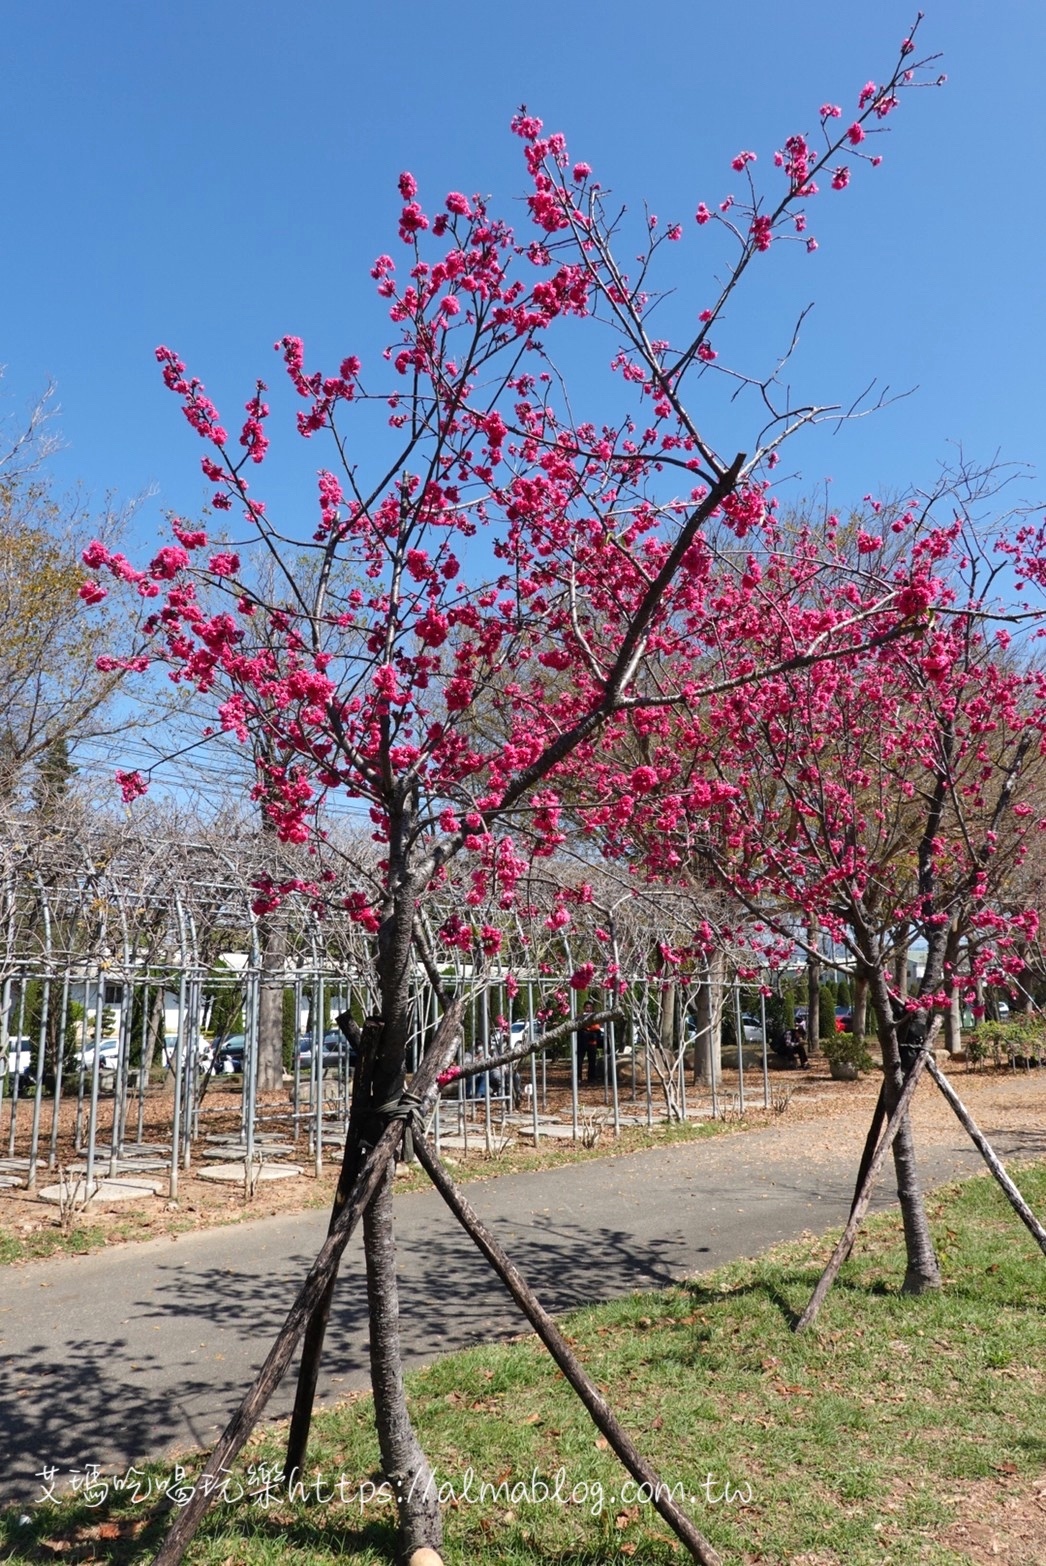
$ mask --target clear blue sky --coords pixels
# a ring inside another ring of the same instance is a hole
[[[256,376],[279,381],[272,341],[286,331],[304,336],[314,364],[375,344],[384,327],[367,268],[380,250],[395,250],[396,174],[409,167],[430,200],[452,189],[489,192],[507,212],[523,185],[519,144],[506,130],[512,110],[523,100],[624,200],[681,219],[731,187],[730,157],[744,146],[768,158],[791,130],[816,130],[816,107],[827,98],[851,107],[864,80],[886,72],[914,14],[905,4],[808,0],[800,9],[758,0],[663,0],[656,6],[562,0],[544,7],[424,0],[315,0],[305,7],[267,0],[108,0],[97,6],[54,0],[7,7],[0,141],[6,226],[1,351],[8,405],[21,406],[50,378],[57,383],[65,448],[54,465],[58,479],[125,496],[156,485],[137,527],[151,541],[167,506],[192,515],[207,493],[197,465],[203,449],[162,387],[151,350],[162,340],[179,350],[233,425]],[[832,474],[839,500],[931,479],[952,441],[982,460],[995,453],[1046,471],[1040,385],[1045,342],[1042,64],[1046,58],[1046,10],[1038,0],[943,0],[928,10],[921,43],[943,52],[947,87],[910,96],[892,122],[881,169],[862,172],[845,195],[818,198],[812,216],[819,254],[784,259],[748,322],[734,319],[738,348],[751,352],[768,320],[783,333],[796,306],[816,300],[796,378],[823,398],[847,398],[876,376],[917,395],[834,439],[792,451],[808,489]],[[326,460],[312,447],[294,458],[300,473]],[[294,478],[273,474],[287,505]]]

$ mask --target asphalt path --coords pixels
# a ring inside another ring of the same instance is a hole
[[[51,1469],[59,1486],[92,1463],[112,1474],[134,1462],[212,1445],[272,1343],[297,1287],[325,1236],[326,1216],[316,1211],[144,1242],[89,1255],[0,1268],[0,1501],[39,1499]],[[656,1287],[844,1220],[852,1193],[855,1147],[831,1152],[828,1125],[811,1124],[746,1133],[470,1184],[467,1193],[549,1309],[554,1311]],[[396,1198],[405,1358],[414,1367],[450,1350],[527,1330],[522,1316],[434,1191]],[[327,1403],[367,1383],[367,1335],[362,1252],[356,1236],[345,1253],[328,1336],[319,1397]],[[931,1185],[984,1167],[956,1125],[954,1135],[919,1154],[924,1181]],[[1039,1135],[999,1133],[996,1149],[1005,1157],[1044,1151]],[[290,1411],[293,1369],[269,1406],[273,1417]],[[886,1178],[878,1205],[888,1205],[891,1183]]]

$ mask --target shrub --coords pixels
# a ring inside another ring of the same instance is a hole
[[[834,985],[822,984],[819,990],[819,1040],[821,1048],[825,1048],[826,1041],[836,1033],[836,1001]]]
[[[855,1066],[859,1071],[867,1072],[873,1068],[874,1062],[864,1045],[863,1040],[848,1032],[839,1033],[835,1031],[821,1039],[821,1046],[824,1054],[830,1065],[837,1064],[846,1064]]]
[[[983,1022],[967,1032],[965,1042],[968,1061],[975,1064],[987,1060],[996,1065],[1040,1065],[1046,1055],[1046,1030],[1041,1020],[1029,1018],[1006,1022]]]

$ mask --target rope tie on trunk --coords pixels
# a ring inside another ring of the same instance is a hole
[[[391,1100],[374,1108],[372,1112],[386,1124],[402,1119],[405,1123],[403,1139],[399,1157],[401,1161],[410,1162],[414,1161],[414,1136],[423,1134],[424,1126],[421,1112],[423,1100],[417,1094],[405,1089],[399,1098]]]

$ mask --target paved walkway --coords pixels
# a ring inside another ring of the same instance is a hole
[[[326,1215],[312,1212],[131,1245],[93,1255],[0,1269],[0,1501],[29,1500],[42,1493],[37,1474],[49,1466],[63,1476],[94,1462],[113,1472],[133,1461],[212,1444],[264,1355],[325,1232]],[[661,1285],[808,1231],[822,1231],[846,1217],[860,1140],[833,1123],[810,1122],[470,1184],[467,1194],[552,1310]],[[414,1366],[458,1346],[517,1334],[526,1324],[435,1192],[402,1195],[397,1202],[406,1356]],[[368,1381],[362,1254],[356,1237],[346,1251],[328,1341],[320,1396],[328,1402]],[[957,1126],[921,1156],[924,1179],[934,1183],[983,1167]],[[1002,1132],[996,1143],[1003,1156],[1046,1152],[1041,1134]],[[288,1412],[293,1390],[293,1372],[269,1407],[274,1415]]]

